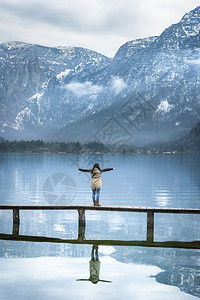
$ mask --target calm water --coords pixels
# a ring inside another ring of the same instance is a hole
[[[100,281],[94,285],[89,279],[91,268],[91,259],[92,245],[65,243],[58,244],[54,243],[0,240],[0,299],[27,299],[27,294],[29,299],[77,299],[81,297],[85,299],[121,299],[125,297],[129,299],[197,299],[200,295],[200,250],[119,246],[108,246],[102,245],[94,250],[94,261],[98,253],[100,264]],[[21,204],[37,205],[62,204],[92,204],[91,197],[90,181],[87,174],[77,171],[77,167],[90,168],[94,162],[99,162],[102,168],[114,166],[115,170],[102,175],[103,185],[100,198],[101,204],[110,205],[125,205],[182,208],[200,208],[200,156],[118,155],[27,154],[0,154],[0,204]],[[146,214],[139,213],[101,212],[86,212],[86,240],[121,240],[126,241],[146,239]],[[22,211],[20,215],[20,235],[33,236],[41,236],[76,240],[78,235],[77,216],[77,211]],[[200,240],[200,216],[191,215],[155,214],[155,241],[189,241]],[[0,234],[12,234],[12,211],[0,211]]]

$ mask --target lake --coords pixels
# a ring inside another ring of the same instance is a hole
[[[195,249],[128,246],[123,244],[116,246],[101,245],[100,241],[142,241],[146,239],[146,213],[86,211],[86,224],[85,239],[98,241],[99,246],[83,243],[58,243],[43,241],[12,241],[5,238],[0,240],[0,300],[21,299],[89,299],[142,299],[196,299],[200,297],[200,249]],[[64,154],[0,153],[0,204],[35,205],[45,205],[92,204],[89,174],[77,171],[78,168],[91,168],[96,161],[103,168],[115,167],[115,170],[102,174],[103,185],[100,196],[100,204],[105,205],[182,208],[195,208],[200,209],[200,155],[140,155],[118,154]],[[44,211],[20,211],[20,225],[19,234],[25,236],[48,237],[69,240],[76,240],[78,233],[78,220],[77,211]],[[186,242],[200,240],[200,215],[156,214],[154,240],[162,242],[167,241],[179,241]],[[0,211],[0,236],[4,234],[12,235],[13,226],[12,221],[12,211]],[[95,276],[99,277],[95,283]]]

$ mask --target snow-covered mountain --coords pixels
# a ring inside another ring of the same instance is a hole
[[[1,107],[0,112],[0,124],[2,133],[11,137],[15,137],[18,133],[21,138],[24,135],[27,139],[31,134],[40,135],[41,129],[50,128],[58,128],[79,117],[83,111],[89,109],[88,106],[92,106],[91,100],[96,97],[96,94],[100,88],[92,84],[90,80],[94,75],[100,72],[110,64],[110,59],[93,51],[87,49],[76,47],[64,47],[52,48],[18,42],[12,42],[8,43],[0,44],[0,73],[1,77],[0,90],[0,103]],[[86,96],[86,89],[90,95],[90,100]]]
[[[116,140],[127,134],[127,141],[132,138],[135,143],[145,143],[158,140],[176,138],[184,134],[197,123],[200,118],[200,6],[184,15],[178,24],[174,24],[165,30],[160,36],[130,41],[120,47],[114,58],[110,59],[93,51],[81,48],[52,48],[13,42],[15,43],[0,44],[1,82],[1,94],[0,99],[1,111],[1,126],[2,134],[6,137],[44,138],[48,135],[49,139],[70,140],[78,140],[83,141],[96,139],[105,142],[100,136],[109,124],[121,130]]]

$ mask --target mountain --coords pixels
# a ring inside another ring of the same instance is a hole
[[[93,51],[81,48],[65,47],[52,48],[15,42],[0,45],[2,89],[0,102],[1,108],[1,130],[6,138],[43,138],[57,140],[78,140],[83,142],[91,140],[96,140],[104,143],[133,143],[143,145],[151,142],[176,140],[187,133],[200,120],[200,6],[184,15],[179,23],[171,25],[159,37],[152,37],[130,41],[120,47],[113,59],[108,58]]]
[[[67,138],[72,139],[78,136],[84,140],[94,138],[104,143],[116,143],[131,142],[140,145],[145,145],[153,142],[168,141],[175,140],[186,134],[200,119],[200,71],[199,67],[200,59],[200,6],[186,14],[179,23],[173,25],[168,28],[158,37],[153,37],[131,41],[120,47],[109,67],[104,72],[104,78],[107,78],[108,83],[112,77],[117,80],[120,88],[120,79],[122,89],[118,95],[115,95],[114,100],[109,107],[104,108],[97,113],[73,123],[69,124],[56,132],[56,138],[61,140]],[[113,131],[117,132],[117,134],[111,133],[111,126]],[[108,93],[107,97],[109,100],[110,96]]]
[[[95,87],[88,80],[103,69],[110,63],[110,59],[102,55],[90,50],[78,47],[60,47],[56,48],[46,47],[18,42],[11,42],[9,43],[0,44],[0,74],[2,79],[0,86],[1,93],[0,96],[0,120],[1,131],[4,132],[6,137],[24,136],[28,138],[35,135],[39,136],[43,129],[47,128],[58,127],[66,123],[75,119],[80,114],[83,109],[87,110],[88,104],[88,98],[87,103],[83,102],[79,109],[77,105],[80,99],[79,95],[84,96],[84,89],[90,89],[91,93],[91,99],[95,94]],[[62,82],[68,77],[68,82],[71,82],[68,93],[66,93],[67,89]],[[86,84],[74,84],[75,80],[81,80]],[[70,89],[74,91],[73,97],[69,97],[71,93]]]
[[[200,153],[200,122],[199,122],[189,131],[190,132],[178,141],[176,146],[178,149],[179,150],[183,151],[187,151],[191,152]]]

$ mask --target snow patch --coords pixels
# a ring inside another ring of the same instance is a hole
[[[43,88],[47,88],[48,85],[50,80],[47,80],[47,81],[43,83],[41,87]]]
[[[60,80],[64,78],[62,77],[65,77],[70,73],[71,69],[66,69],[65,71],[60,73],[56,76],[58,80],[59,79]]]
[[[24,129],[24,121],[28,122],[32,119],[33,119],[37,120],[36,119],[35,115],[34,115],[29,107],[26,107],[25,109],[18,113],[16,118],[15,120],[16,126],[13,126],[14,129],[19,130]]]
[[[187,106],[188,107],[185,107],[184,111],[193,111],[193,109],[192,108]]]
[[[37,93],[28,99],[30,100],[28,101],[32,102],[36,101],[38,108],[39,112],[40,110],[40,100],[44,93]]]
[[[157,110],[155,112],[154,116],[158,114],[159,113],[169,113],[171,109],[173,106],[174,105],[169,104],[167,100],[163,100],[163,102],[162,100],[158,106]]]
[[[7,42],[2,44],[5,45],[8,49],[9,50],[13,50],[22,48],[26,46],[28,46],[30,45],[22,42]]]
[[[35,94],[31,97],[29,99],[30,101],[35,100],[39,101],[39,100],[43,95],[45,93],[37,93]]]
[[[8,124],[4,122],[0,122],[1,126],[3,127],[0,131],[0,132],[4,133],[5,131],[5,127],[6,127],[10,126]]]

